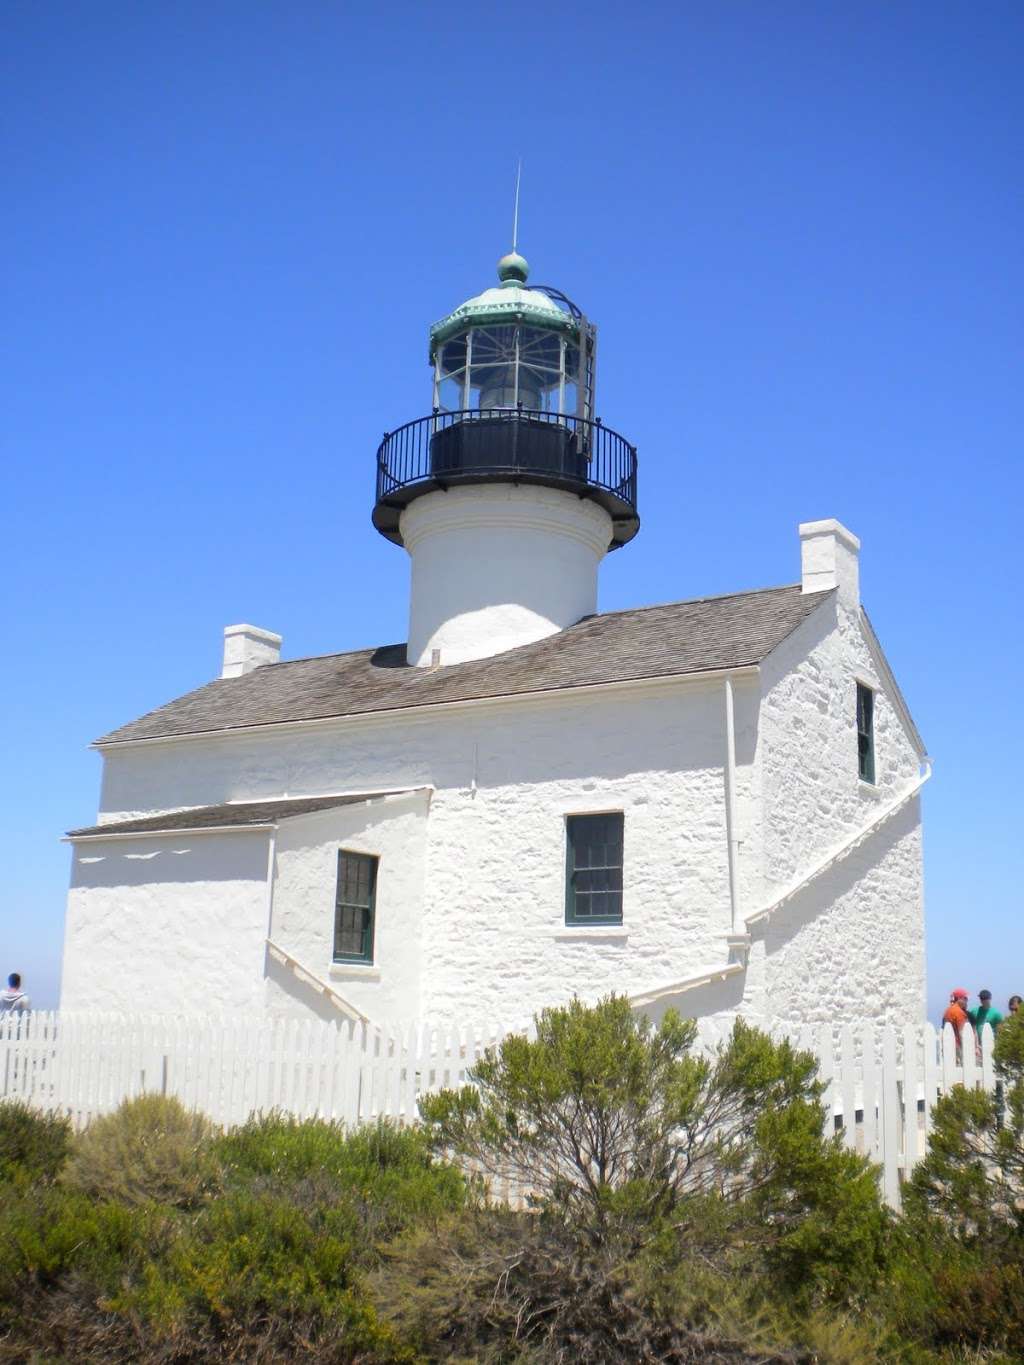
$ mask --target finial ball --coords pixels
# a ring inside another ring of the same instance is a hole
[[[529,267],[526,259],[515,251],[504,256],[499,260],[497,268],[499,279],[504,283],[522,284],[526,281],[529,271]]]

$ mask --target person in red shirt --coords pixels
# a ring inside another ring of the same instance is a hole
[[[958,1063],[962,1061],[962,1033],[964,1025],[970,1023],[966,1008],[969,997],[968,992],[961,987],[951,992],[949,1005],[943,1016],[943,1024],[950,1023],[954,1028],[956,1051],[956,1059]]]

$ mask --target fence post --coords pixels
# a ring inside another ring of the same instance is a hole
[[[891,1025],[885,1025],[882,1034],[882,1142],[883,1192],[887,1202],[893,1207],[899,1207],[899,1098],[895,1034]]]

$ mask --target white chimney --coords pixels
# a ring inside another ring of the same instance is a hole
[[[819,592],[835,588],[841,601],[850,608],[859,607],[859,539],[835,518],[799,524],[801,546],[802,588],[803,593]]]
[[[232,678],[244,675],[263,665],[277,663],[280,659],[282,636],[248,624],[238,624],[225,627],[222,678]]]

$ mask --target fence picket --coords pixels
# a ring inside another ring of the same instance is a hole
[[[875,1030],[871,1024],[865,1024],[862,1030],[861,1050],[862,1062],[862,1113],[863,1153],[873,1161],[878,1161],[878,1116],[877,1063],[875,1047]]]
[[[881,1098],[883,1191],[888,1203],[897,1207],[899,1200],[899,1133],[900,1121],[899,1082],[896,1063],[896,1041],[894,1029],[887,1024],[882,1030],[882,1049]]]
[[[994,1041],[994,1032],[990,1024],[986,1023],[982,1026],[981,1035],[981,1085],[987,1091],[992,1092],[995,1087],[995,1076],[993,1055]]]
[[[905,1177],[909,1175],[918,1158],[920,1146],[918,1120],[918,1067],[917,1062],[918,1032],[915,1025],[909,1023],[904,1030],[903,1073],[904,1128],[904,1163],[903,1168]]]
[[[843,1024],[840,1033],[839,1072],[840,1076],[840,1092],[842,1109],[843,1139],[846,1146],[851,1149],[855,1149],[857,1141],[856,1100],[856,1088],[857,1070],[853,1031],[849,1024]]]
[[[956,1035],[952,1024],[946,1023],[942,1026],[941,1035],[941,1057],[942,1085],[943,1093],[948,1093],[953,1086],[962,1082],[958,1053]],[[965,1033],[969,1033],[969,1029],[965,1027]]]
[[[924,1121],[923,1142],[926,1146],[932,1127],[932,1115],[939,1091],[940,1081],[940,1069],[939,1050],[942,1044],[942,1034],[937,1035],[931,1024],[926,1022],[924,1026],[924,1055],[923,1074],[924,1096]]]
[[[979,1080],[980,1042],[971,1027],[964,1025],[962,1053],[963,1061],[963,1085],[968,1089],[973,1089],[977,1087]]]

